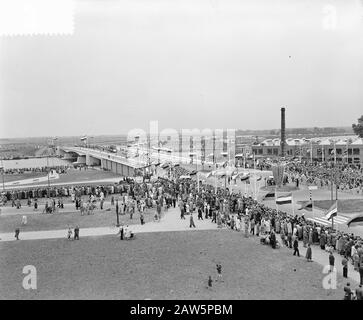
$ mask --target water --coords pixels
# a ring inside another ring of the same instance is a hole
[[[51,166],[51,167],[55,166],[59,166],[68,165],[72,162],[54,157],[49,157],[48,160],[48,164],[47,163],[47,158],[34,158],[30,159],[8,160],[3,160],[2,166],[3,165],[5,170],[10,169],[32,168],[45,167],[48,165]]]

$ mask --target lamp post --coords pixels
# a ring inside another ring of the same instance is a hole
[[[196,172],[197,178],[197,190],[199,194],[199,179],[198,164],[198,157],[197,153],[189,153],[190,157],[191,157],[195,156],[196,158],[196,168],[197,174]]]

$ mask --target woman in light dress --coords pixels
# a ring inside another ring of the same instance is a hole
[[[241,222],[237,215],[234,216],[235,222],[235,227],[236,231],[240,231],[241,227]]]
[[[271,230],[270,220],[268,219],[266,219],[265,222],[265,230],[267,234],[269,234]]]

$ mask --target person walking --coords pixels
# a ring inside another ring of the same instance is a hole
[[[180,207],[180,215],[181,219],[185,219],[185,216],[184,207],[182,204]]]
[[[140,213],[140,221],[141,225],[144,225],[145,221],[144,223],[144,215],[141,211]]]
[[[343,276],[344,278],[348,278],[348,261],[346,256],[344,256],[341,263],[342,263],[343,269]]]
[[[120,235],[120,240],[123,240],[124,238],[124,228],[122,223],[119,230],[120,231],[116,234],[119,235]]]
[[[198,207],[198,220],[203,220],[203,213],[201,207]]]
[[[15,240],[19,240],[20,229],[18,228],[16,228],[15,231],[15,236],[13,236],[17,239]]]
[[[212,285],[213,281],[211,276],[209,274],[208,283],[208,288],[212,288]]]
[[[222,277],[222,268],[221,264],[216,264],[216,266],[218,277],[218,281],[219,281],[223,282]]]
[[[77,225],[74,230],[74,240],[79,240],[79,226]]]
[[[330,251],[329,258],[330,272],[333,272],[334,270],[335,258],[332,252],[333,251]]]
[[[310,244],[310,243],[307,244],[308,248],[307,246],[306,256],[305,256],[308,262],[312,262],[312,250]]]
[[[196,227],[194,221],[193,215],[194,214],[190,213],[190,228],[194,227],[195,229]]]
[[[293,244],[294,251],[293,255],[295,256],[297,252],[297,256],[300,257],[298,246],[298,240],[296,237]]]
[[[70,240],[72,240],[72,234],[73,232],[70,226],[68,229],[67,235],[67,239]]]

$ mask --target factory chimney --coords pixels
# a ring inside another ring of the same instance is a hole
[[[285,157],[285,152],[286,152],[285,148],[286,144],[286,137],[285,114],[285,108],[281,108],[281,141],[280,145],[281,147],[281,156],[284,157]]]

